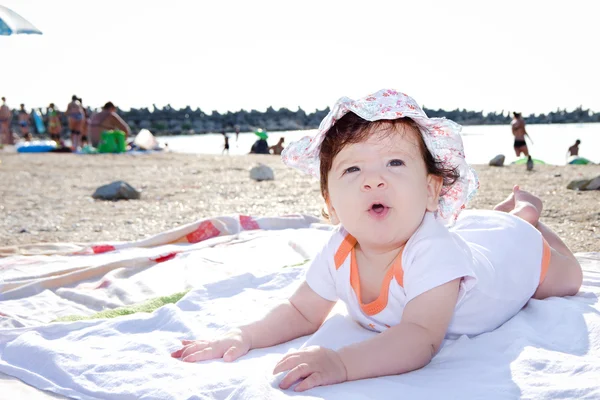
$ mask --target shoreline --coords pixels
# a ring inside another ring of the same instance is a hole
[[[137,240],[206,217],[235,214],[259,215],[282,215],[298,213],[319,216],[323,205],[317,180],[285,166],[278,157],[266,155],[204,155],[167,152],[143,155],[102,155],[75,157],[71,154],[23,154],[0,152],[2,183],[0,187],[0,210],[3,214],[0,230],[0,247],[53,242],[99,242]],[[508,195],[515,183],[541,197],[545,204],[541,220],[553,229],[574,252],[600,251],[600,190],[576,192],[565,188],[571,180],[593,178],[600,175],[600,165],[536,166],[533,172],[527,173],[523,165],[509,165],[498,168],[485,165],[473,165],[479,176],[481,188],[467,208],[490,209]],[[111,202],[95,200],[90,197],[97,187],[117,180],[124,180],[142,192],[141,200]],[[259,162],[270,166],[275,174],[275,181],[255,182],[249,178],[249,169]]]

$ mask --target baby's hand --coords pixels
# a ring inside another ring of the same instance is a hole
[[[298,392],[304,391],[314,387],[340,383],[347,380],[347,373],[346,368],[340,356],[336,351],[316,346],[311,346],[297,352],[286,355],[275,367],[274,374],[285,371],[289,371],[279,385],[281,389],[287,389],[298,380],[303,380],[293,389]]]
[[[180,358],[185,362],[194,362],[220,358],[227,362],[233,361],[247,353],[251,347],[250,339],[239,329],[235,329],[213,340],[182,340],[183,347],[170,355],[175,358]]]

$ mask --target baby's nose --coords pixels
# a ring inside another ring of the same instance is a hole
[[[374,188],[378,188],[381,189],[386,188],[386,184],[384,180],[380,178],[374,179],[374,178],[364,182],[363,189],[366,190],[370,190]]]

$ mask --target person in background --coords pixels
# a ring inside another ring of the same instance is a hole
[[[66,113],[67,113],[68,124],[70,132],[71,137],[72,149],[75,151],[81,146],[80,137],[82,133],[84,118],[84,110],[77,96],[73,94],[72,101],[68,104]]]
[[[0,144],[14,144],[14,140],[10,129],[12,117],[12,112],[8,106],[6,102],[6,97],[1,97],[2,103],[0,107]]]
[[[252,146],[250,152],[250,154],[270,154],[269,149],[268,141],[262,138],[258,138]]]
[[[229,153],[230,146],[229,144],[229,138],[224,130],[223,129],[222,134],[224,138],[224,147],[222,151],[222,155],[226,151],[228,155]]]
[[[513,119],[511,123],[512,133],[514,136],[514,148],[516,156],[518,157],[522,154],[527,157],[527,170],[529,171],[533,169],[533,161],[530,155],[525,138],[526,136],[529,137],[525,129],[525,122],[521,114],[517,112],[513,112]]]
[[[284,148],[283,145],[284,141],[284,137],[280,137],[279,142],[275,145],[272,146],[268,149],[273,152],[271,153],[274,155],[281,155],[282,152]]]
[[[570,146],[568,150],[568,155],[571,156],[578,156],[579,154],[579,146],[581,142],[579,139],[577,139],[574,145]]]
[[[238,142],[239,138],[240,129],[239,126],[236,125],[235,127],[235,131],[236,143]]]
[[[91,146],[98,147],[102,132],[104,131],[117,129],[123,131],[126,135],[125,140],[131,133],[129,125],[117,114],[115,105],[111,102],[107,102],[103,107],[101,111],[97,113],[94,113],[90,119],[88,130],[88,141]]]
[[[47,109],[47,125],[51,140],[54,140],[59,146],[63,146],[61,139],[62,125],[60,120],[59,113],[56,108],[54,103],[50,103],[49,107]]]
[[[18,119],[22,137],[27,141],[30,141],[32,138],[29,129],[30,116],[25,109],[25,105],[24,104],[20,104],[20,109],[18,113]]]
[[[79,102],[81,103],[84,115],[81,131],[81,146],[88,145],[87,140],[87,134],[88,128],[90,121],[90,116],[87,108],[83,107],[82,98],[79,98]]]

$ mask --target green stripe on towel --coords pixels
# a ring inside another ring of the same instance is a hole
[[[149,313],[167,304],[177,303],[188,291],[184,291],[167,296],[160,297],[149,300],[145,302],[136,304],[129,306],[106,310],[100,312],[89,316],[74,315],[61,317],[51,322],[65,322],[83,320],[109,318],[113,318],[136,313],[141,312]]]

